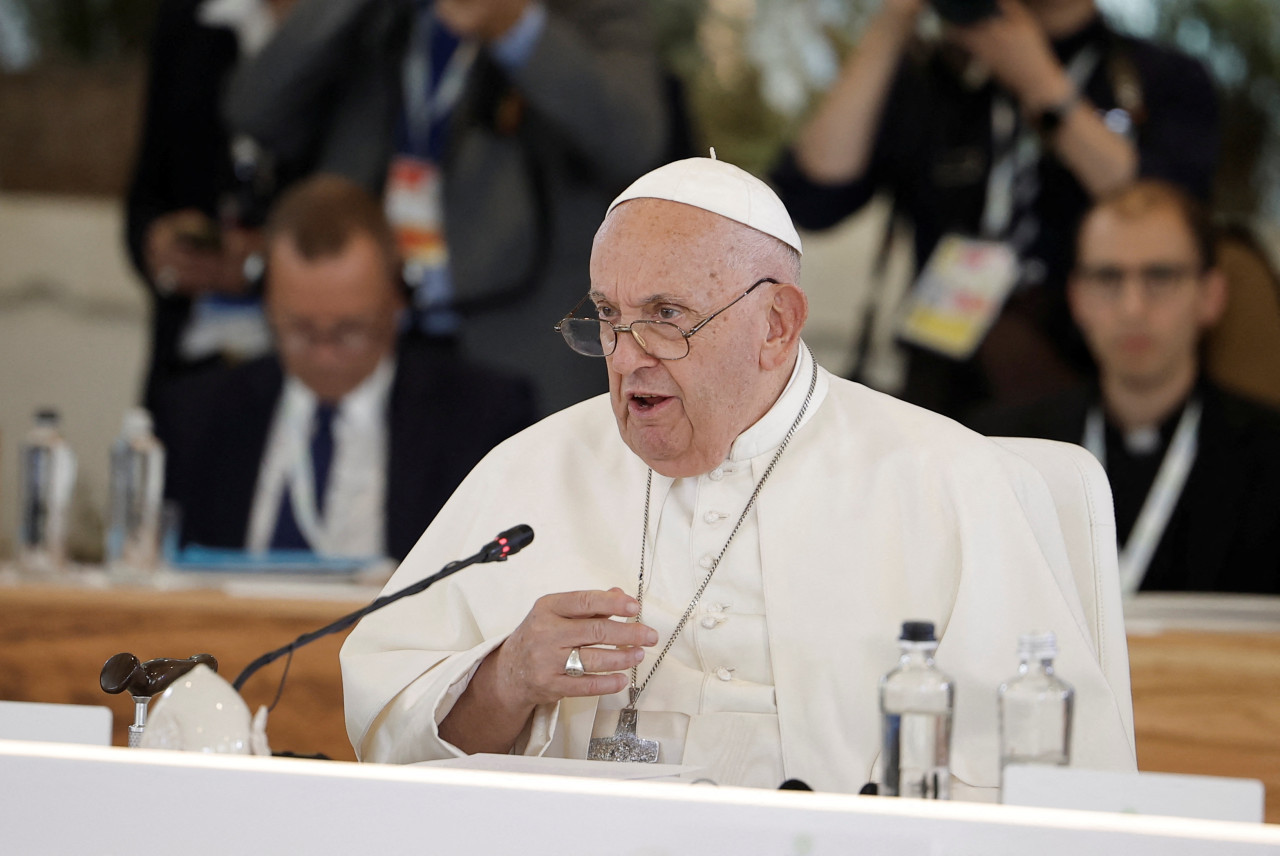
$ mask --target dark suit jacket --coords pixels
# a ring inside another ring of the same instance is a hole
[[[1199,386],[1203,403],[1197,456],[1141,587],[1145,590],[1280,593],[1280,413],[1203,380]],[[992,436],[1030,436],[1081,443],[1087,409],[1099,399],[1096,389],[1082,388],[1024,407],[988,410],[969,420],[971,427]]]
[[[496,444],[532,423],[535,414],[530,384],[461,362],[450,348],[411,338],[401,343],[387,414],[389,431],[385,538],[388,555],[401,560],[471,468]],[[174,389],[170,407],[157,424],[168,449],[166,496],[181,504],[183,543],[239,548],[245,547],[259,468],[285,378],[279,361],[272,355],[229,370],[198,376]]]

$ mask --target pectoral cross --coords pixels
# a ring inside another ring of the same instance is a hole
[[[590,739],[587,759],[621,762],[657,763],[659,746],[658,741],[639,738],[636,733],[637,719],[637,710],[631,705],[619,710],[619,717],[615,735],[608,737]]]

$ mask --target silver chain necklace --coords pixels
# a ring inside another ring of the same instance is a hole
[[[684,612],[642,683],[637,684],[638,666],[633,666],[630,671],[629,703],[619,712],[619,722],[613,737],[591,739],[587,758],[594,760],[657,762],[658,741],[639,738],[636,733],[637,716],[636,703],[690,618],[722,560],[806,413],[816,388],[817,362],[807,344],[812,370],[808,389],[803,403],[770,462],[758,481],[723,547],[713,561]],[[639,609],[634,621],[639,622],[642,616],[645,585],[646,548],[649,535],[651,495],[653,471],[648,469],[637,595]]]

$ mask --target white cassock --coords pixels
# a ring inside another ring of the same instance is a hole
[[[776,787],[785,778],[800,778],[818,790],[854,792],[874,777],[880,741],[877,681],[897,663],[897,640],[902,620],[932,620],[941,636],[936,661],[957,683],[951,766],[958,796],[999,786],[996,687],[1017,672],[1016,636],[1040,628],[1058,633],[1058,672],[1076,687],[1073,765],[1097,769],[1135,770],[1131,704],[1126,683],[1116,692],[1100,666],[1057,534],[1029,517],[1023,499],[1048,493],[1038,473],[1019,458],[950,420],[819,370],[809,410],[721,563],[684,631],[640,698],[638,735],[661,741],[661,762],[704,765],[720,784]],[[507,562],[473,567],[364,619],[345,642],[341,654],[348,733],[361,760],[403,763],[461,755],[437,730],[481,660],[504,640],[543,593],[616,587],[636,594],[648,467],[621,441],[607,395],[554,414],[496,448],[459,487],[385,588],[393,592],[476,550],[502,530],[526,522],[536,531],[534,543]],[[639,667],[641,681],[719,551],[806,397],[813,363],[804,347],[791,380],[772,410],[736,440],[725,463],[698,478],[653,477],[644,621],[660,633],[660,643]],[[611,735],[626,692],[610,697],[565,700],[538,708],[515,751],[584,759],[591,736]]]

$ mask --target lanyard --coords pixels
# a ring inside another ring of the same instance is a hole
[[[1118,554],[1122,595],[1128,596],[1137,591],[1147,571],[1150,560],[1167,527],[1170,518],[1184,487],[1197,453],[1199,424],[1202,412],[1202,403],[1194,398],[1186,406],[1126,543]],[[1095,406],[1086,415],[1083,445],[1106,467],[1106,456],[1104,422],[1101,410]]]
[[[986,202],[982,216],[982,237],[989,239],[998,239],[1004,236],[1012,224],[1014,212],[1014,192],[1018,177],[1034,168],[1040,154],[1040,142],[1037,134],[1030,128],[1020,124],[1017,110],[1011,98],[998,93],[992,101],[992,140],[993,162],[988,179]],[[1066,72],[1077,91],[1081,91],[1101,60],[1103,51],[1097,44],[1091,44],[1077,52],[1066,67]]]
[[[478,52],[478,45],[473,39],[459,43],[450,56],[438,79],[432,80],[432,43],[434,30],[438,25],[429,10],[418,15],[415,21],[411,45],[403,65],[404,113],[407,138],[413,154],[420,156],[429,154],[430,140],[434,127],[445,120],[461,96],[468,74]]]

